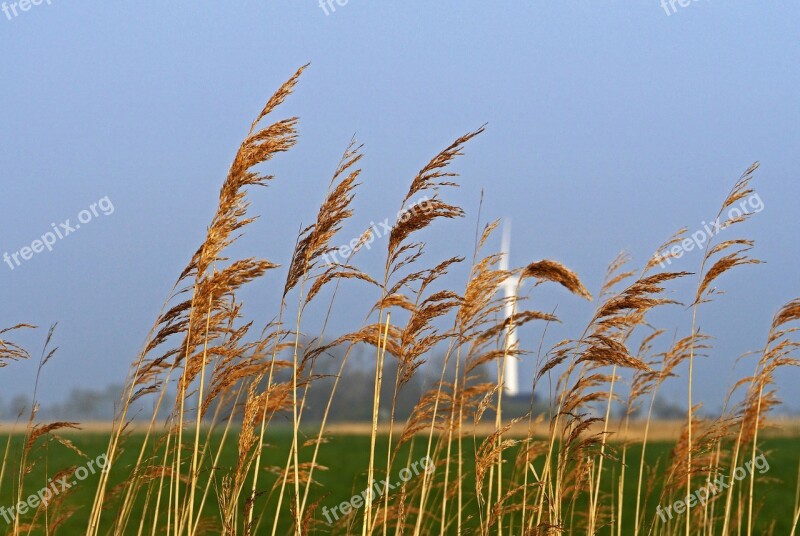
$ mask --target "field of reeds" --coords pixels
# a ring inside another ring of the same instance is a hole
[[[652,260],[637,269],[621,254],[609,267],[602,287],[591,293],[573,271],[555,260],[537,260],[519,268],[501,269],[501,254],[486,250],[499,223],[481,224],[463,257],[439,258],[422,242],[423,230],[445,219],[464,217],[464,210],[446,201],[448,189],[456,185],[452,164],[482,128],[462,136],[431,159],[412,180],[387,240],[384,273],[371,275],[358,269],[358,251],[371,240],[372,227],[357,240],[351,256],[339,263],[326,263],[358,191],[362,149],[354,140],[344,152],[313,224],[301,230],[285,278],[281,302],[261,318],[242,318],[241,288],[281,267],[263,258],[236,258],[230,248],[256,216],[249,211],[248,191],[278,179],[262,172],[265,163],[295,145],[297,118],[271,119],[299,81],[302,67],[267,102],[236,153],[204,240],[177,279],[140,353],[133,361],[110,434],[76,434],[79,422],[38,422],[37,389],[15,432],[5,434],[0,483],[0,526],[9,534],[312,534],[687,534],[794,534],[800,514],[800,439],[769,436],[770,412],[779,402],[773,381],[781,368],[795,365],[800,298],[779,304],[761,350],[749,357],[753,373],[734,382],[722,415],[704,414],[694,383],[694,361],[709,352],[713,337],[700,329],[706,303],[716,298],[727,272],[761,262],[752,256],[753,242],[745,238],[709,239],[693,274],[662,267],[687,235],[682,229],[655,250]],[[506,298],[498,289],[512,276],[519,284],[560,286],[569,300],[588,300],[595,311],[583,332],[550,348],[510,336],[524,324],[538,325],[542,335],[558,318],[525,298]],[[330,412],[349,358],[362,347],[371,347],[372,419],[363,435],[331,434]],[[305,318],[330,315],[344,279],[373,289],[375,302],[352,315],[367,319],[359,329],[344,334],[305,333]],[[524,355],[537,362],[530,388],[548,399],[548,409],[509,417],[503,377],[505,362]],[[674,442],[655,438],[654,405],[664,382],[683,382],[688,389],[687,411]],[[397,398],[432,355],[444,352],[438,379],[419,399],[410,416],[397,423]],[[0,367],[35,358],[15,341],[20,331],[36,328],[22,323],[0,331]],[[752,194],[758,165],[744,171],[721,202],[719,216]],[[652,312],[671,307],[691,316],[687,332],[651,324]],[[326,388],[327,408],[313,423],[305,415],[310,392]],[[469,277],[460,288],[445,288],[446,274],[456,265],[469,265]],[[56,354],[51,327],[37,356],[39,373]],[[321,374],[316,364],[335,350],[340,360],[338,374]],[[678,280],[696,280],[694,293],[680,301],[672,291]],[[102,468],[76,483],[74,475],[103,454]],[[737,229],[750,213],[723,220],[722,227]],[[141,423],[143,401],[153,415]],[[426,196],[424,211],[411,204]],[[171,415],[165,423],[158,416],[166,407]]]

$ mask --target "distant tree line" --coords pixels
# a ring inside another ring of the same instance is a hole
[[[357,347],[351,355],[341,375],[328,418],[329,422],[367,422],[372,420],[375,357],[373,348]],[[111,421],[120,402],[123,386],[110,385],[100,389],[74,388],[61,403],[49,403],[40,408],[37,417],[46,420],[68,420],[81,422],[100,421]],[[323,417],[333,385],[345,351],[334,349],[327,354],[320,356],[315,363],[313,371],[317,385],[315,389],[309,389],[306,399],[303,420],[309,423],[319,422]],[[403,422],[409,417],[423,393],[434,387],[440,378],[444,355],[434,355],[398,392],[395,411],[396,421]],[[534,415],[547,414],[550,410],[547,399],[535,394],[533,402],[529,394],[515,397],[504,397],[504,417],[512,418],[525,415],[533,407]],[[30,411],[30,398],[24,394],[6,399],[0,396],[0,422],[26,421]],[[390,358],[384,363],[380,420],[388,420],[394,391],[394,381],[398,366],[397,359]],[[653,418],[660,420],[680,419],[687,413],[683,406],[658,398],[653,408]],[[143,398],[128,414],[135,421],[139,415],[152,416],[156,399]],[[159,416],[164,419],[168,417],[174,398],[174,390],[167,393],[159,411]],[[492,381],[493,373],[484,369],[475,381]],[[454,375],[453,366],[449,364],[445,380],[450,381]],[[219,413],[224,416],[233,413],[228,406]],[[213,415],[217,408],[212,406],[207,415]],[[645,418],[647,415],[634,414],[634,418]],[[614,416],[621,417],[620,407]],[[279,374],[276,380],[286,380]]]

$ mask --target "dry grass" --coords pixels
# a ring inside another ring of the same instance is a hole
[[[261,258],[233,259],[228,248],[254,219],[249,213],[248,191],[275,179],[256,170],[296,143],[296,117],[267,123],[298,83],[302,68],[269,99],[236,153],[205,239],[179,277],[129,375],[115,422],[88,425],[88,429],[109,431],[108,463],[95,493],[85,534],[276,534],[287,519],[295,534],[322,532],[374,534],[490,534],[623,533],[623,524],[635,534],[750,534],[759,523],[753,476],[711,505],[695,509],[680,522],[661,524],[643,504],[676,499],[758,455],[768,428],[767,416],[778,401],[772,382],[780,367],[794,366],[800,302],[792,301],[779,309],[751,375],[737,383],[721,418],[701,418],[693,383],[694,361],[710,348],[711,338],[698,329],[704,305],[714,298],[724,273],[759,261],[751,257],[751,240],[710,241],[698,267],[696,291],[690,302],[692,328],[670,340],[647,321],[653,310],[680,305],[667,294],[688,272],[658,271],[657,255],[637,272],[624,254],[611,263],[604,284],[594,297],[572,270],[553,260],[538,260],[516,269],[501,270],[500,254],[485,251],[497,226],[495,221],[477,229],[468,278],[460,290],[445,287],[445,275],[467,257],[430,260],[419,234],[430,226],[465,214],[443,198],[457,176],[450,166],[483,128],[460,137],[429,161],[412,180],[387,244],[383,276],[365,274],[349,258],[345,264],[323,264],[345,222],[354,215],[350,206],[359,186],[361,149],[354,140],[342,155],[314,222],[300,232],[284,281],[282,299],[258,331],[255,320],[243,319],[238,290],[279,266]],[[328,434],[369,434],[371,448],[363,471],[365,483],[403,468],[412,460],[398,458],[401,445],[419,445],[436,464],[436,471],[408,482],[329,527],[322,522],[319,503],[309,499]],[[543,333],[558,317],[531,307],[523,298],[503,299],[499,287],[512,275],[534,285],[559,285],[576,300],[594,300],[595,313],[579,337],[562,341],[548,350],[535,343],[523,349],[510,334],[529,322]],[[339,375],[358,344],[374,347],[375,359],[371,424],[327,424],[339,377],[324,385],[315,371],[316,360],[334,348],[344,348]],[[532,388],[552,400],[548,416],[532,412],[515,419],[504,418],[503,363],[533,352],[537,366]],[[6,448],[0,479],[12,479],[20,500],[25,494],[24,475],[43,458],[32,456],[44,440],[66,441],[56,433],[74,423],[35,424],[35,407],[25,427],[26,445],[21,460],[9,460]],[[369,286],[375,293],[375,303],[363,310],[364,325],[331,339],[325,329],[344,280]],[[395,422],[398,394],[436,350],[446,352],[438,379],[405,422]],[[664,424],[651,418],[656,395],[665,381],[686,381],[690,390],[686,419]],[[59,502],[42,505],[26,523],[15,522],[11,533],[53,533],[70,511],[59,511]],[[330,389],[325,417],[307,441],[300,438],[309,390]],[[294,431],[289,452],[267,452],[264,447],[276,416],[289,416]],[[674,439],[676,447],[654,475],[644,463],[648,442]],[[22,326],[0,332],[0,366],[31,357],[10,339]],[[756,165],[735,182],[719,213],[751,194]],[[118,462],[132,430],[146,435],[132,466]],[[325,328],[313,338],[303,337],[304,319],[311,308],[326,316]],[[235,444],[238,456],[233,467],[219,466],[222,445],[212,446],[211,435],[222,433],[223,443]],[[147,396],[155,410],[147,424],[132,423],[131,404]],[[632,441],[642,446],[641,458],[629,459],[627,447]],[[428,195],[425,210],[411,210],[411,199]],[[657,249],[661,254],[683,238],[683,230]],[[167,423],[157,422],[158,409],[165,405],[172,410]],[[393,378],[382,374],[388,359],[398,362]],[[637,488],[624,487],[626,471],[636,473]],[[623,419],[610,419],[616,402],[626,409]],[[795,433],[800,425],[780,422],[781,433]],[[274,487],[263,484],[265,470],[278,476]],[[144,502],[145,517],[133,518],[133,505]],[[111,487],[110,474],[125,475],[123,485]],[[46,343],[39,369],[53,356]],[[388,435],[388,449],[380,450],[376,438]],[[216,501],[220,515],[208,515],[209,502]],[[466,442],[474,446],[474,459],[466,460]],[[725,227],[738,226],[747,216],[724,222]],[[381,399],[382,386],[391,386],[392,397]],[[174,400],[165,396],[170,385],[178,389]],[[630,418],[643,409],[645,421]],[[676,376],[688,364],[688,378]],[[370,237],[367,230],[356,250]]]

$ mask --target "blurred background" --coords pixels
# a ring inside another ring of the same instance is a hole
[[[511,266],[551,257],[576,271],[596,295],[608,265],[622,249],[632,256],[631,269],[640,270],[661,243],[683,226],[693,233],[713,218],[735,180],[755,161],[762,162],[754,184],[765,209],[730,234],[757,240],[753,254],[768,263],[732,271],[718,282],[726,293],[702,309],[699,327],[714,337],[714,347],[696,364],[695,395],[711,411],[719,410],[732,380],[752,371],[751,361],[734,368],[737,357],[762,346],[774,311],[800,293],[797,204],[800,197],[800,4],[701,0],[665,8],[656,0],[637,2],[371,2],[359,0],[321,5],[315,0],[199,4],[192,2],[85,3],[55,1],[0,11],[0,255],[18,251],[106,196],[115,207],[18,266],[0,263],[0,329],[25,321],[43,328],[17,339],[30,349],[42,348],[48,326],[58,321],[54,342],[59,352],[42,373],[41,400],[55,415],[110,419],[114,398],[175,280],[203,239],[230,161],[253,120],[273,91],[301,65],[311,62],[297,89],[275,117],[300,116],[299,145],[263,168],[276,178],[267,189],[252,190],[253,211],[261,216],[237,245],[237,251],[287,265],[299,229],[313,220],[339,158],[353,136],[364,145],[363,176],[355,203],[356,214],[335,242],[346,244],[374,222],[393,219],[415,173],[460,134],[488,125],[454,164],[462,187],[443,192],[444,198],[465,208],[465,219],[440,223],[424,233],[430,263],[456,254],[471,258],[476,226],[499,217],[511,219]],[[564,322],[547,330],[545,346],[581,334],[595,307],[560,289],[525,289],[535,308],[557,314]],[[0,418],[9,420],[33,389],[36,363],[18,363],[0,370]],[[248,316],[261,326],[276,315],[285,271],[272,271],[242,294]],[[329,330],[334,334],[361,324],[377,295],[355,283],[337,303]],[[799,373],[791,370],[778,380],[786,412],[800,411]],[[356,264],[373,274],[382,272],[387,241],[376,240],[371,250],[360,253]],[[680,305],[656,316],[659,324],[689,330],[690,311]],[[685,382],[673,381],[664,385],[663,404],[681,405],[686,397]],[[672,268],[697,272],[703,255],[695,249],[673,263]],[[522,346],[535,350],[543,336],[541,324],[522,331]],[[306,331],[313,336],[327,311],[322,307],[306,314]],[[463,289],[467,266],[450,273],[451,288]],[[533,358],[521,362],[521,384],[532,382]],[[695,280],[690,278],[674,298],[688,303]],[[489,247],[500,249],[499,233]]]

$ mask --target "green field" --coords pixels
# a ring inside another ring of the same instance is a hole
[[[328,469],[314,474],[320,485],[313,487],[308,504],[318,501],[316,532],[329,532],[322,513],[323,506],[331,509],[362,491],[367,485],[367,476],[362,468],[368,466],[370,438],[366,436],[344,436],[334,436],[321,448],[319,462]],[[761,506],[756,533],[760,533],[774,522],[775,534],[788,534],[791,529],[797,482],[798,458],[800,439],[765,439],[763,446],[770,468],[756,480],[756,500]],[[47,478],[61,468],[87,464],[79,456],[56,442],[51,442],[34,451],[37,464],[25,479],[25,496],[35,493],[47,485]],[[59,534],[79,534],[85,531],[98,477],[93,475],[78,483],[67,492],[65,504],[77,507],[77,511],[60,529]],[[277,477],[268,470],[264,470],[260,487],[264,493],[257,500],[256,512],[263,515],[256,534],[271,534],[278,493],[269,493]],[[19,467],[14,465],[19,458],[22,437],[14,436],[0,492],[0,506],[11,507],[16,501],[16,481]],[[129,475],[123,468],[134,466],[143,436],[134,434],[130,438],[112,473],[111,488]],[[291,432],[284,430],[269,435],[267,466],[284,466],[291,441]],[[466,516],[471,517],[469,527],[476,527],[477,515],[473,473],[468,460],[473,460],[474,445],[471,438],[464,441],[465,457],[469,470],[464,489],[469,491],[465,506]],[[67,436],[91,460],[104,452],[108,438],[100,434],[81,433]],[[411,454],[407,448],[402,450],[394,467],[390,482],[397,484],[399,471],[405,467],[408,459],[414,462],[425,456],[425,442],[418,439]],[[671,447],[668,443],[648,444],[648,465],[656,465],[662,471]],[[634,490],[636,485],[640,447],[635,445],[628,449],[628,468],[625,481],[626,488]],[[214,526],[218,524],[216,490],[212,485],[203,512],[209,523],[208,533],[216,533]],[[625,492],[623,534],[632,533],[632,513],[635,507],[635,494]],[[142,492],[125,532],[133,535],[138,532],[146,493]],[[235,465],[237,456],[235,443],[228,440],[218,465],[226,468]],[[103,518],[104,529],[115,520],[113,499]],[[646,507],[648,523],[655,518],[656,499],[651,498]],[[290,516],[282,515],[278,534],[288,533]],[[378,453],[385,457],[387,437],[378,437]],[[150,534],[150,522],[145,519],[143,524],[146,534]],[[0,518],[0,531],[6,532],[5,521]],[[615,498],[607,497],[606,505],[616,504]],[[300,452],[310,458],[310,448]],[[607,526],[599,533],[611,534]],[[379,473],[375,477],[380,480],[386,477]],[[582,511],[579,500],[575,511]],[[412,473],[409,481],[420,477]],[[512,514],[507,519],[520,519]],[[512,448],[507,454],[506,459],[511,457]],[[437,469],[437,479],[443,472]],[[203,493],[198,492],[198,504]],[[8,435],[2,438],[4,446]],[[662,507],[670,502],[664,499]]]

